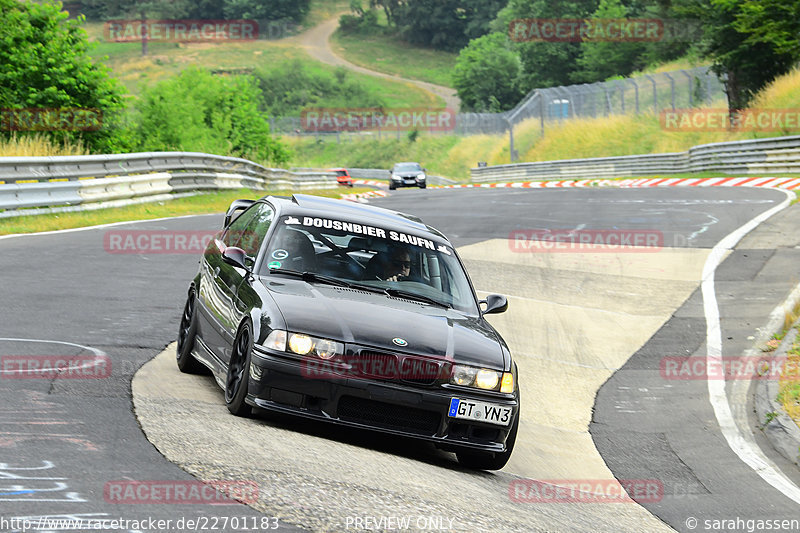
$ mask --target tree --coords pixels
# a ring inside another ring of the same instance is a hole
[[[387,19],[389,26],[395,25],[395,13],[398,11],[405,0],[369,0],[369,4],[370,8],[379,7],[383,9]]]
[[[626,76],[635,70],[646,66],[641,59],[647,47],[641,42],[601,41],[585,41],[580,44],[580,55],[577,60],[578,70],[571,75],[572,79],[579,82],[591,82],[602,81],[614,76]],[[626,19],[631,15],[628,8],[622,4],[621,0],[601,0],[597,10],[592,14],[591,19]]]
[[[88,38],[81,26],[83,19],[69,20],[67,13],[60,11],[60,5],[49,1],[38,3],[14,0],[0,0],[0,72],[0,108],[98,109],[107,117],[124,108],[122,86],[110,76],[107,67],[93,61],[87,53]],[[108,150],[121,149],[112,129],[105,127],[97,131],[77,131],[49,134],[53,137],[63,135],[71,139],[81,139],[95,150]]]
[[[748,35],[747,41],[751,43],[761,43],[770,45],[778,54],[789,54],[795,57],[800,57],[800,2],[796,1],[776,0],[745,0],[742,4],[735,23],[736,29]]]
[[[581,53],[580,42],[520,42],[513,43],[513,47],[519,54],[523,68],[521,87],[525,92],[538,88],[570,84],[573,80],[571,74],[578,69],[578,59]],[[507,6],[500,11],[490,27],[495,31],[508,32],[509,24],[516,19],[536,18],[549,19],[561,18],[576,19],[587,19],[597,9],[599,0],[568,0],[557,2],[546,0],[510,0]]]
[[[280,20],[285,19],[290,19],[296,22],[301,22],[308,13],[310,6],[310,0],[224,0],[224,10],[225,17],[232,19]]]
[[[791,70],[798,60],[798,47],[790,39],[797,39],[798,20],[782,20],[787,10],[797,10],[797,7],[785,6],[774,0],[763,2],[732,0],[685,0],[684,10],[703,20],[705,33],[701,50],[704,56],[713,61],[713,69],[724,81],[730,109],[734,111],[745,108],[756,92],[778,76]],[[795,33],[791,36],[792,27]]]
[[[396,7],[393,13],[394,21],[404,39],[409,42],[444,50],[457,51],[466,45],[470,39],[483,35],[489,31],[489,25],[505,2],[499,0],[409,0]]]
[[[223,18],[269,20],[290,19],[300,23],[310,10],[310,0],[81,0],[80,12],[92,19],[97,20],[139,16],[143,9],[147,16],[153,18],[173,18],[215,20]]]
[[[246,76],[224,77],[212,75],[209,71],[197,68],[189,68],[175,78],[160,83],[144,92],[136,107],[140,114],[137,136],[141,143],[139,148],[147,151],[178,150],[197,151],[242,157],[281,165],[288,160],[288,153],[284,145],[270,136],[269,126],[266,115],[258,111],[261,92],[253,78]]]
[[[504,33],[492,33],[473,40],[460,53],[453,71],[453,82],[461,101],[462,111],[482,111],[499,112],[513,107],[524,94],[519,88],[518,81],[521,70],[521,64],[518,56],[511,50],[508,38]]]

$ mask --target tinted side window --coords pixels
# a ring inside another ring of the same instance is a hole
[[[258,206],[264,204],[254,204],[234,220],[229,226],[224,235],[222,240],[226,246],[238,246],[246,228],[258,211]]]
[[[265,204],[257,204],[257,208],[256,212],[249,222],[239,242],[238,246],[245,250],[250,257],[255,257],[257,254],[274,218],[274,212],[272,208]]]

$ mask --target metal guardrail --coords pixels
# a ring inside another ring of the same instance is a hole
[[[244,159],[189,152],[154,152],[109,155],[37,157],[0,157],[0,217],[49,212],[78,210],[162,200],[173,195],[199,191],[246,188],[258,190],[284,188],[292,190],[314,188],[337,188],[335,173],[320,171],[298,172],[265,167]]]
[[[538,179],[555,179],[574,178],[578,179],[601,178],[611,178],[665,174],[708,172],[718,172],[736,174],[754,174],[784,172],[800,172],[800,136],[783,137],[716,143],[696,146],[685,152],[534,162],[471,168],[472,182],[520,181]]]

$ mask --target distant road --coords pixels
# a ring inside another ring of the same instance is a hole
[[[301,46],[306,49],[312,57],[326,64],[337,66],[342,66],[353,71],[372,76],[388,79],[395,81],[413,84],[443,99],[446,103],[446,107],[458,111],[460,107],[460,100],[457,96],[455,89],[417,80],[409,79],[368,69],[354,64],[337,55],[331,47],[329,41],[338,26],[339,15],[322,23],[300,34],[296,38]]]

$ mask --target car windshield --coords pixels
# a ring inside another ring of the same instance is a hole
[[[477,304],[466,274],[449,243],[431,234],[402,232],[375,225],[369,225],[344,220],[305,216],[283,216],[266,246],[266,255],[260,275],[278,275],[287,271],[316,274],[317,276],[306,275],[303,279],[314,282],[326,283],[342,281],[349,285],[398,297],[456,309],[467,314],[478,314]]]
[[[399,163],[394,166],[394,172],[406,172],[421,171],[421,166],[417,163]]]

